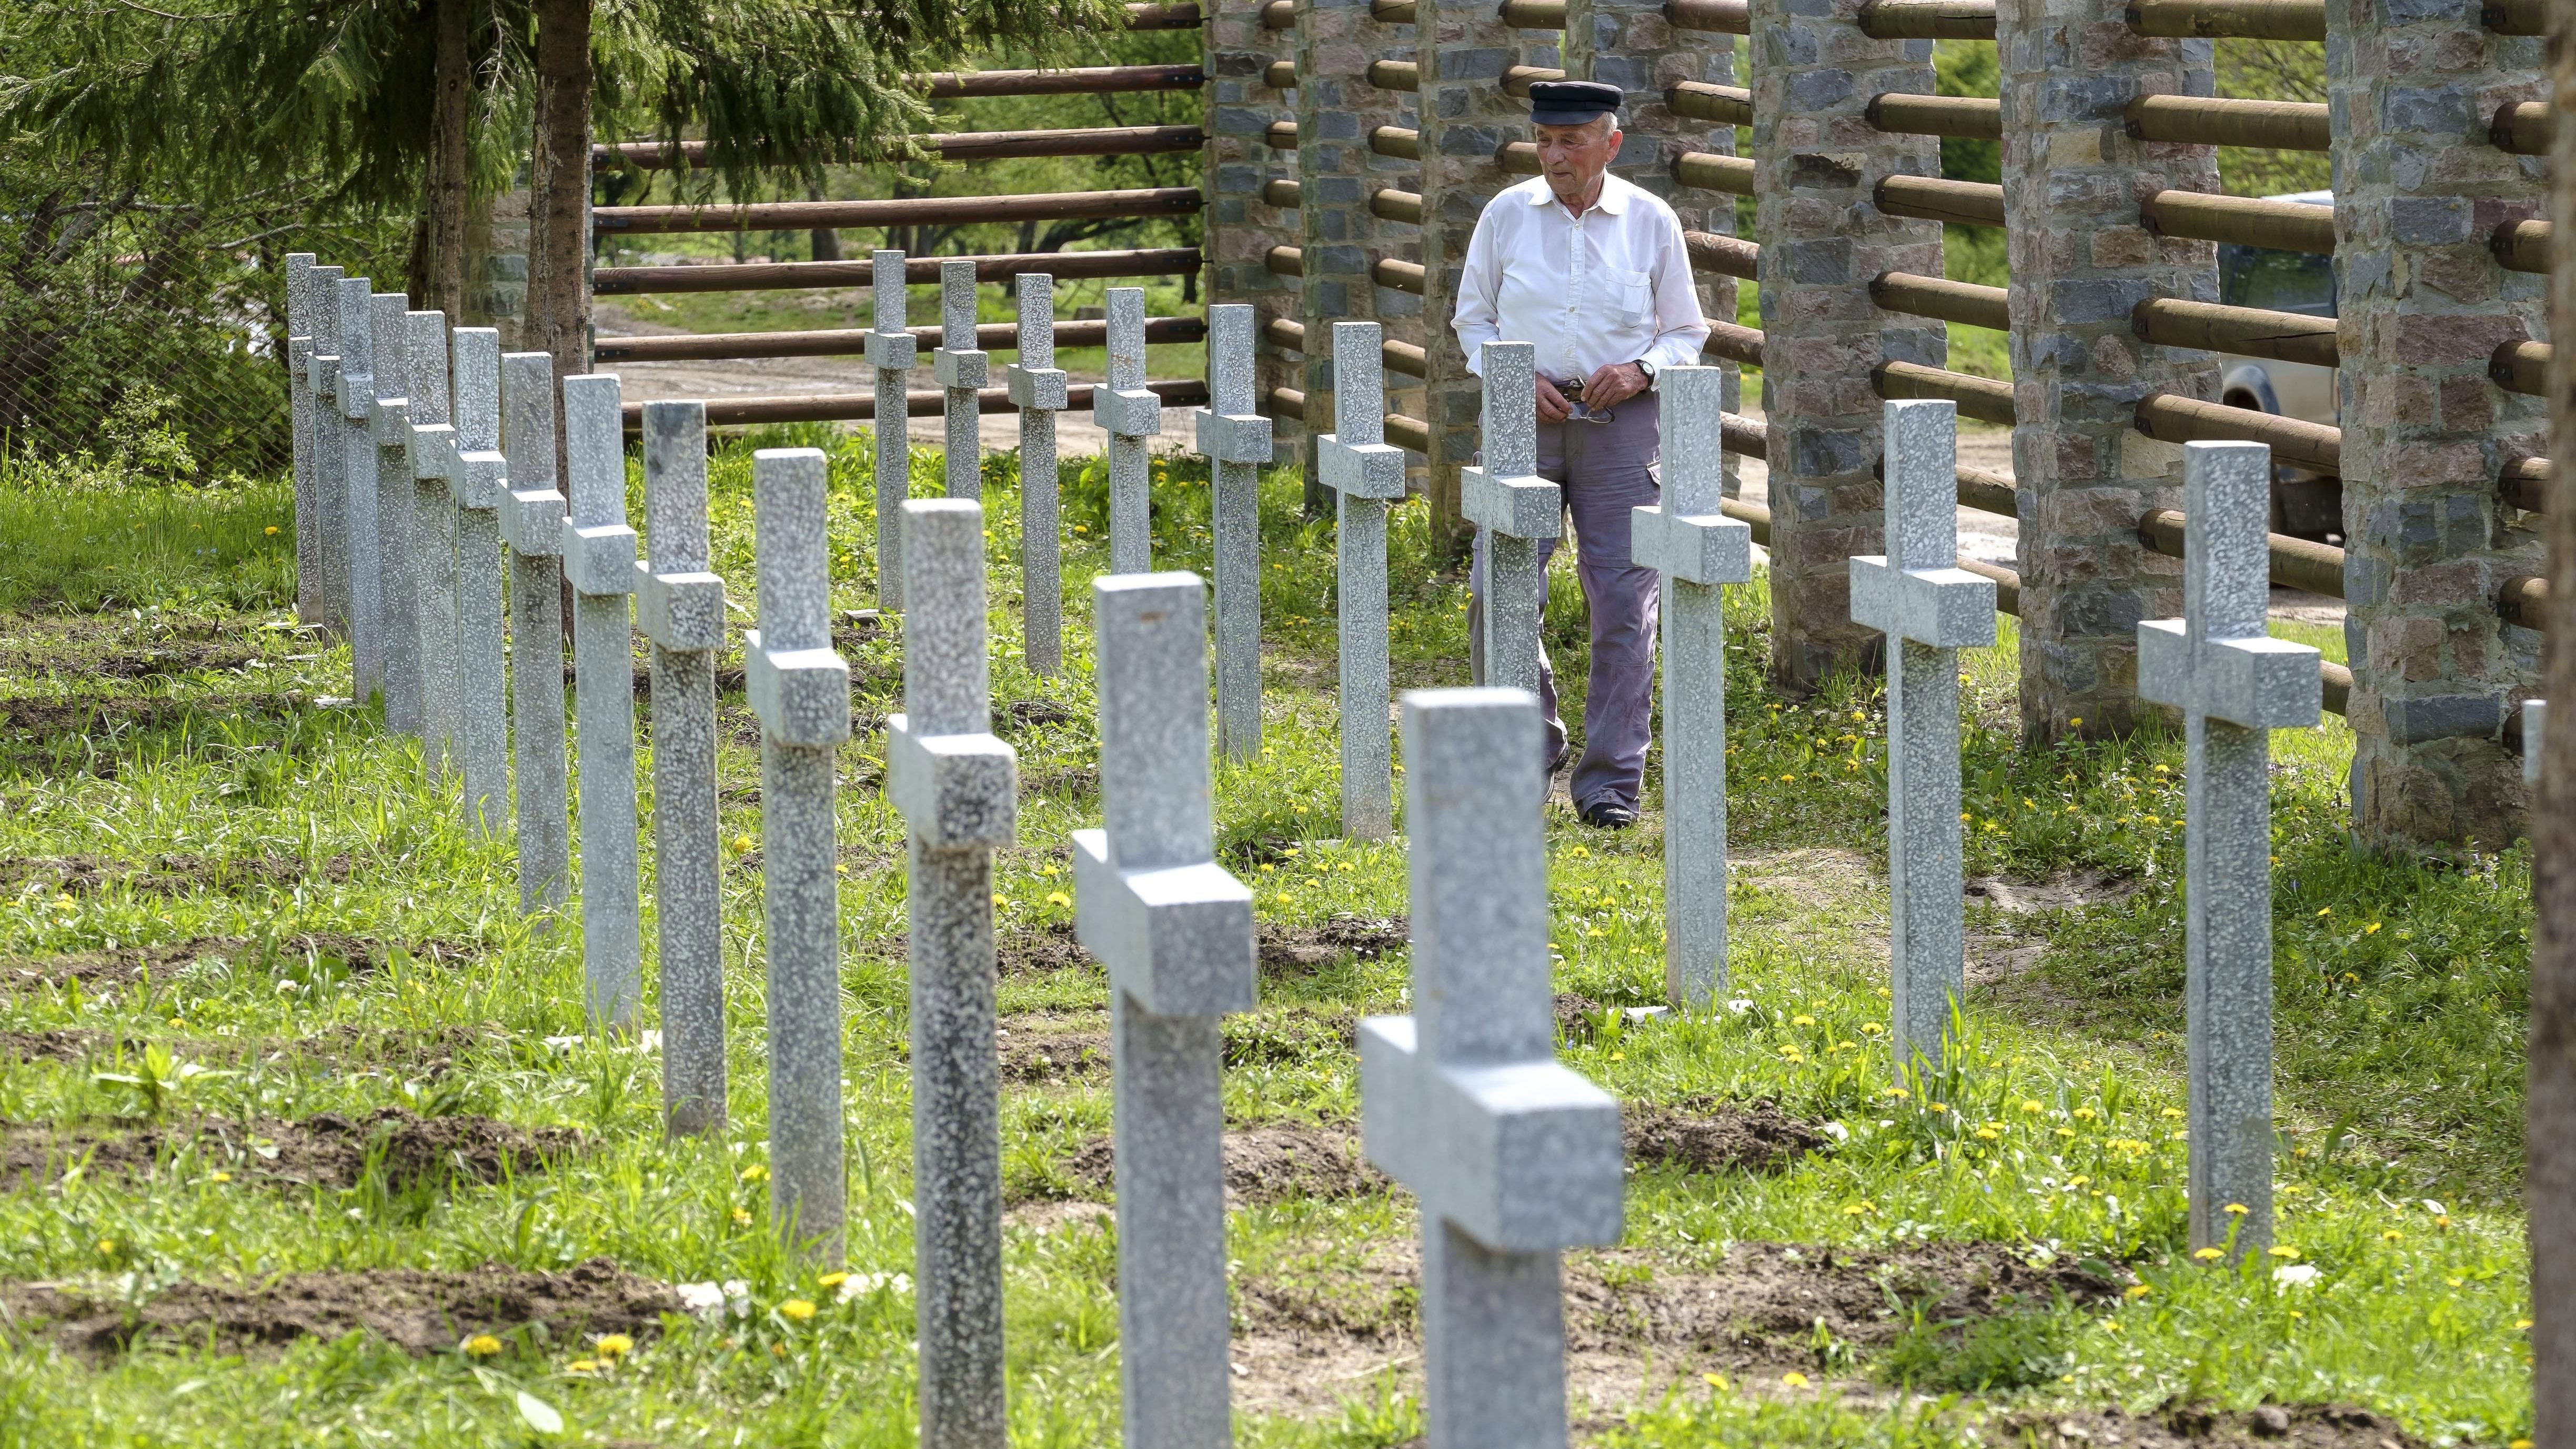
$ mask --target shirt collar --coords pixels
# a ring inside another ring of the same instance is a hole
[[[1630,195],[1636,188],[1614,173],[1605,173],[1601,193],[1593,208],[1614,216],[1624,215]],[[1545,176],[1533,178],[1529,204],[1535,207],[1550,207],[1558,204],[1554,192],[1548,187]]]

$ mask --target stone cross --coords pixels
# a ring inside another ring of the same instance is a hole
[[[2527,787],[2536,789],[2540,782],[2542,766],[2542,742],[2545,725],[2546,705],[2545,700],[2533,699],[2522,702],[2523,780]]]
[[[724,642],[724,584],[711,570],[703,401],[646,402],[642,414],[649,558],[637,560],[637,627],[651,642],[651,714],[659,990],[666,1125],[675,1135],[720,1132],[727,1121],[717,762],[715,660]]]
[[[980,501],[982,492],[980,445],[980,392],[989,377],[989,355],[976,347],[977,309],[976,263],[972,259],[952,258],[941,262],[942,344],[933,354],[934,375],[943,388],[946,493],[949,498]]]
[[[2139,696],[2183,711],[2186,725],[2186,962],[2190,1241],[2194,1250],[2232,1245],[2234,1254],[2258,1253],[2270,1244],[2273,1215],[2272,1007],[2269,731],[2318,724],[2322,691],[2317,649],[2268,637],[2271,450],[2263,444],[2230,441],[2185,443],[2184,618],[2146,621],[2137,626]]]
[[[413,523],[415,542],[417,649],[423,692],[424,760],[434,779],[446,782],[458,772],[457,520],[450,484],[460,465],[450,388],[447,326],[442,311],[407,311],[405,317],[405,353],[409,377],[409,413],[412,426]]]
[[[1481,348],[1483,390],[1481,463],[1461,470],[1460,514],[1483,531],[1488,564],[1484,599],[1486,684],[1536,692],[1540,682],[1540,612],[1545,584],[1540,545],[1557,537],[1561,524],[1560,486],[1536,475],[1535,346],[1528,343],[1497,341]]]
[[[1857,556],[1851,560],[1851,618],[1887,636],[1892,1047],[1899,1071],[1941,1062],[1953,1003],[1964,989],[1964,891],[1960,794],[1957,649],[1994,643],[1994,582],[1957,567],[1955,449],[1956,405],[1948,401],[1910,400],[1884,403],[1886,556]]]
[[[1050,677],[1062,669],[1060,517],[1056,423],[1067,402],[1066,373],[1054,365],[1054,313],[1051,274],[1023,273],[1016,276],[1018,311],[1018,359],[1005,370],[1009,398],[1019,410],[1024,632],[1024,650],[1030,670]]]
[[[415,528],[415,485],[409,398],[408,298],[402,293],[377,293],[370,297],[371,342],[377,363],[370,423],[377,451],[377,508],[381,603],[384,716],[387,729],[421,737],[425,723],[425,691],[418,637],[420,543]]]
[[[566,377],[562,383],[568,515],[561,534],[563,569],[574,593],[575,710],[578,742],[582,917],[588,1018],[594,1028],[630,1035],[637,1025],[641,990],[631,597],[636,584],[636,534],[626,523],[626,475],[619,379],[611,374]]]
[[[910,1002],[921,1445],[1001,1449],[1006,1442],[994,934],[992,916],[992,852],[1016,840],[1016,753],[991,733],[982,507],[964,499],[909,501],[902,508],[909,611],[904,632],[904,712],[888,718],[887,794],[907,821]]]
[[[503,834],[510,799],[508,719],[499,518],[508,490],[507,463],[501,451],[499,334],[495,328],[458,328],[453,332],[456,470],[449,481],[456,514],[457,758],[462,783],[461,812],[467,826],[489,840]]]
[[[830,641],[825,457],[818,449],[765,449],[754,454],[758,629],[745,632],[748,701],[762,724],[762,797],[769,1048],[769,1126],[774,1227],[792,1247],[828,1268],[842,1261],[845,1187],[835,814],[835,750],[850,734],[849,669]]]
[[[1337,601],[1342,831],[1347,840],[1387,839],[1395,832],[1391,764],[1387,523],[1389,504],[1406,496],[1406,459],[1402,449],[1384,443],[1384,382],[1381,326],[1374,322],[1335,322],[1332,352],[1336,431],[1316,439],[1318,475],[1337,495]]]
[[[1093,421],[1109,435],[1111,574],[1143,573],[1151,567],[1150,490],[1146,440],[1161,433],[1160,397],[1146,387],[1143,290],[1137,286],[1106,289],[1107,380],[1094,391]]]
[[[1685,1009],[1703,1009],[1724,993],[1727,980],[1727,843],[1723,585],[1751,581],[1751,536],[1748,524],[1719,515],[1728,480],[1719,436],[1730,379],[1722,367],[1684,366],[1665,369],[1657,377],[1666,439],[1662,504],[1632,510],[1631,561],[1664,574],[1660,607],[1663,661],[1664,833],[1668,1000]]]
[[[1215,861],[1209,744],[1206,588],[1194,573],[1107,576],[1094,580],[1102,801],[1106,828],[1073,833],[1078,939],[1108,969],[1111,991],[1120,1334],[1125,1445],[1130,1449],[1180,1449],[1229,1443],[1230,1384],[1220,1016],[1256,1004],[1252,894]]]
[[[361,706],[382,697],[384,686],[384,653],[381,537],[378,516],[378,454],[373,427],[375,357],[371,286],[368,279],[343,277],[337,281],[340,338],[336,401],[342,442],[349,610],[347,630],[352,654],[352,696]]]
[[[1542,733],[1536,698],[1523,690],[1487,689],[1412,691],[1402,705],[1408,793],[1413,1016],[1367,1018],[1360,1026],[1362,1125],[1367,1157],[1419,1196],[1422,1237],[1421,1309],[1429,1449],[1561,1449],[1567,1439],[1559,1251],[1618,1241],[1622,1231],[1624,1167],[1618,1102],[1556,1060],[1549,976],[1549,907],[1541,825]]]
[[[901,505],[909,495],[907,371],[917,364],[918,345],[906,329],[908,299],[903,251],[879,249],[872,254],[873,326],[864,343],[866,360],[876,370],[873,418],[876,447],[876,567],[879,603],[887,611],[902,610]]]
[[[312,395],[309,408],[315,510],[308,520],[299,516],[299,533],[310,529],[314,576],[317,584],[316,614],[310,621],[346,636],[349,625],[348,525],[345,429],[335,421],[341,328],[338,322],[340,267],[314,266],[309,275],[311,350],[305,371]]]
[[[1207,345],[1211,406],[1193,410],[1197,450],[1211,460],[1217,679],[1218,748],[1230,759],[1249,759],[1259,752],[1261,735],[1259,467],[1273,455],[1271,420],[1255,411],[1255,308],[1249,304],[1218,304],[1207,308]]]
[[[311,359],[314,354],[315,254],[295,251],[285,258],[288,302],[288,361],[289,365],[298,621],[307,626],[322,625],[324,617],[315,546],[320,507],[315,492]]]
[[[557,441],[552,357],[544,352],[517,352],[502,357],[502,451],[508,462],[508,489],[500,510],[502,538],[509,552],[512,739],[522,912],[529,915],[564,904],[569,886],[570,857],[566,737],[563,686],[562,548],[565,499],[556,486]]]

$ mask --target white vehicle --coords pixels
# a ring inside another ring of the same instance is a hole
[[[2220,301],[2224,304],[2330,318],[2337,316],[2336,279],[2332,257],[2224,243],[2219,248]],[[2328,367],[2221,353],[2221,403],[2329,426],[2339,426],[2339,371]],[[2342,530],[2341,479],[2289,465],[2275,465],[2271,530],[2328,542],[2339,542]],[[2334,203],[2330,190],[2282,195],[2268,199],[2325,206]]]

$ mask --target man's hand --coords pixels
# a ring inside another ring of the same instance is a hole
[[[1649,381],[1643,369],[1631,362],[1606,365],[1598,370],[1586,381],[1583,391],[1587,406],[1596,410],[1608,408],[1648,390]]]
[[[1559,392],[1551,380],[1544,375],[1536,376],[1535,409],[1538,421],[1543,424],[1555,424],[1565,422],[1571,415],[1571,406]]]

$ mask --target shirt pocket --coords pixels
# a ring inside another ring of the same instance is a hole
[[[1605,264],[1600,270],[1611,313],[1619,322],[1630,325],[1644,325],[1650,322],[1653,314],[1653,294],[1652,279],[1648,273]]]

